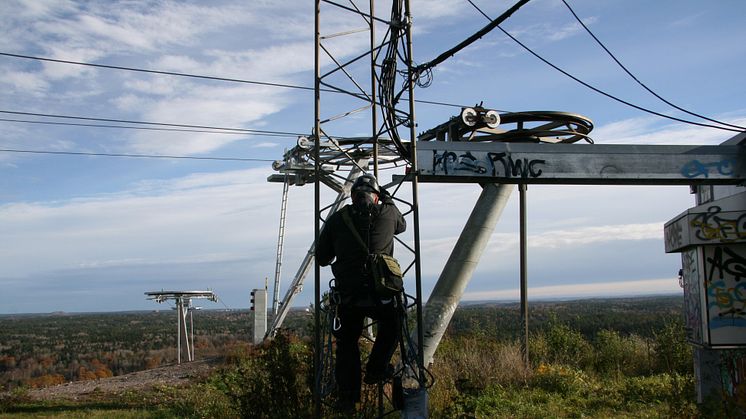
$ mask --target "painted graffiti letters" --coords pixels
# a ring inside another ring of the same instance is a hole
[[[746,238],[746,213],[742,214],[737,218],[730,218],[720,215],[722,209],[718,206],[711,206],[706,213],[699,214],[693,218],[690,224],[694,228],[696,237],[700,240],[705,241],[717,240],[723,242],[728,242]]]
[[[450,151],[439,152],[433,149],[432,165],[434,174],[455,175],[472,175],[511,178],[536,178],[542,176],[541,166],[546,165],[546,161],[541,159],[520,158],[512,156],[510,152],[475,152],[458,153]]]
[[[746,327],[746,281],[742,280],[746,275],[746,245],[730,245],[728,246],[704,246],[705,278],[709,324],[711,330],[719,329],[728,334],[734,333],[741,337],[737,340],[742,340],[744,331]],[[718,339],[724,339],[726,335],[721,335]]]
[[[729,247],[717,246],[714,250],[713,256],[707,258],[706,260],[710,267],[707,280],[711,281],[718,278],[724,278],[726,274],[737,282],[746,276],[746,258],[738,254]]]
[[[697,250],[689,248],[682,253],[682,276],[684,292],[684,318],[687,337],[690,341],[696,344],[702,343],[703,335],[703,327],[701,315],[701,301],[700,278],[697,261]]]
[[[734,160],[729,159],[708,163],[703,163],[695,159],[685,164],[681,170],[682,175],[687,178],[696,178],[702,176],[705,178],[709,178],[711,169],[714,169],[717,174],[724,176],[732,176],[734,173],[733,168],[735,164]]]
[[[498,176],[497,166],[496,163],[500,163],[503,170],[504,177],[509,178],[513,177],[528,178],[535,178],[541,176],[542,170],[537,167],[540,165],[545,165],[547,161],[538,159],[534,160],[529,160],[526,158],[522,158],[514,159],[508,152],[490,153],[487,154],[492,164],[492,176]]]
[[[666,251],[670,251],[681,247],[684,239],[683,227],[682,223],[677,220],[677,222],[674,222],[666,226],[664,230],[664,235],[665,245]]]
[[[476,157],[470,152],[459,154],[452,152],[445,152],[441,154],[434,150],[433,153],[433,167],[435,172],[441,172],[444,174],[456,174],[459,172],[482,175],[487,173],[487,167],[489,163]]]

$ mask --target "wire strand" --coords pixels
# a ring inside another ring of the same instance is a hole
[[[275,160],[269,159],[245,158],[217,157],[182,156],[164,155],[131,154],[115,153],[102,153],[84,152],[62,151],[35,150],[13,149],[0,149],[0,152],[15,153],[43,154],[56,155],[85,156],[110,157],[135,158],[179,159],[196,160],[221,161],[261,162],[272,162]]]
[[[248,84],[282,88],[295,89],[309,91],[314,91],[314,87],[281,83],[259,81],[213,76],[201,75],[189,73],[166,71],[114,65],[98,64],[71,60],[55,59],[46,57],[0,52],[0,56],[65,64],[127,71],[154,74],[183,77],[208,80],[230,82]],[[415,102],[425,104],[452,107],[463,107],[463,105],[434,101],[420,100],[415,99]],[[330,93],[343,93],[336,90],[320,88],[320,91]]]
[[[103,128],[131,129],[136,130],[162,131],[173,132],[207,133],[212,134],[245,135],[276,137],[296,138],[297,135],[265,133],[250,133],[226,131],[204,130],[196,129],[163,128],[151,127],[143,127],[119,125],[92,124],[78,123],[73,123],[54,121],[41,121],[16,119],[0,118],[0,122],[8,122],[34,124],[68,126]]]
[[[241,79],[202,75],[188,73],[146,69],[133,67],[99,64],[76,61],[18,54],[0,52],[0,56],[4,56],[49,62],[110,69],[122,70],[136,72],[201,79],[217,81],[221,81],[265,86],[307,90],[314,91],[312,87],[270,82],[256,81]]]
[[[742,130],[746,130],[746,127],[732,124],[724,122],[699,114],[680,107],[662,97],[651,89],[641,81],[629,70],[616,57],[595,35],[584,23],[578,16],[566,0],[562,0],[562,1],[574,17],[585,30],[596,42],[618,65],[623,71],[648,92],[666,104],[676,109],[689,115],[703,119],[708,121]]]
[[[240,133],[280,134],[284,135],[301,136],[306,134],[299,133],[276,131],[261,130],[237,128],[219,127],[215,126],[195,125],[155,122],[131,120],[103,118],[53,114],[37,113],[18,111],[0,110],[0,113],[7,114],[53,118],[94,121],[105,122],[124,123],[142,125],[163,126],[168,127],[189,128],[215,130]]]
[[[688,124],[734,132],[743,132],[742,130],[715,125],[697,122],[671,116],[636,105],[605,92],[583,81],[555,65],[544,58],[527,46],[501,27],[497,26],[498,29],[528,52],[549,66],[575,81],[592,90],[613,100],[641,111],[667,119]],[[472,0],[467,0],[470,4],[486,18],[492,20],[489,16],[484,13]]]

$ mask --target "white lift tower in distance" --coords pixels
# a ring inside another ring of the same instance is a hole
[[[177,312],[177,363],[181,363],[182,348],[184,348],[186,355],[186,360],[191,362],[195,359],[194,348],[194,334],[193,311],[201,308],[192,306],[192,299],[207,299],[214,302],[217,302],[217,295],[212,291],[162,291],[145,292],[146,298],[161,303],[170,300],[174,300],[176,305],[174,308]],[[189,328],[187,328],[187,314],[189,317]]]
[[[253,313],[253,344],[256,345],[262,342],[267,331],[267,306],[268,294],[266,289],[253,289],[251,292],[251,310]]]

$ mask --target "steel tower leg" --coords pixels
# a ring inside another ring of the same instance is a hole
[[[469,282],[483,252],[486,247],[503,210],[512,192],[513,185],[506,185],[484,184],[482,192],[474,207],[466,224],[424,308],[424,337],[423,354],[426,365],[431,363],[436,349],[460,301],[466,287]]]
[[[177,364],[181,364],[181,346],[182,334],[181,330],[182,314],[181,316],[182,310],[182,302],[181,298],[176,298],[177,314]]]

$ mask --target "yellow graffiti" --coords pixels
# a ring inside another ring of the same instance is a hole
[[[728,242],[746,238],[746,232],[739,231],[738,221],[734,220],[718,220],[717,225],[712,225],[707,222],[698,220],[693,220],[691,223],[691,227],[699,230],[700,238],[704,240],[714,240],[718,239],[723,242]]]

